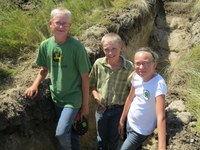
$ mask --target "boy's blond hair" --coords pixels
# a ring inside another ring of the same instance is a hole
[[[54,9],[51,11],[51,19],[53,19],[54,15],[58,14],[62,14],[67,16],[69,19],[70,21],[71,19],[71,12],[67,9],[63,7],[58,7]]]
[[[119,43],[123,48],[124,44],[121,38],[118,34],[114,33],[110,32],[112,33],[105,34],[102,38],[101,41],[101,45],[102,45],[109,40],[111,41],[115,41]]]

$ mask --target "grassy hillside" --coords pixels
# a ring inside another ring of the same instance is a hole
[[[148,13],[148,4],[155,0],[101,0],[54,0],[42,0],[41,2],[37,1],[31,2],[34,4],[28,4],[22,7],[22,4],[18,5],[11,0],[6,1],[0,1],[0,22],[1,26],[0,31],[0,58],[14,57],[18,57],[18,56],[28,52],[33,51],[37,48],[39,43],[43,40],[51,35],[48,22],[49,22],[51,9],[60,6],[64,6],[69,9],[72,13],[73,24],[70,31],[72,35],[80,35],[88,28],[93,25],[100,24],[108,24],[111,22],[105,19],[105,15],[108,9],[111,11],[116,11],[128,5],[129,1],[135,2],[136,7],[138,7],[143,13]]]
[[[95,24],[102,23],[108,23],[104,18],[104,14],[108,8],[109,9],[125,6],[128,0],[115,0],[117,1],[109,0],[72,0],[42,0],[41,2],[35,1],[30,4],[18,4],[12,0],[7,1],[0,1],[0,26],[1,24],[0,33],[0,89],[5,89],[6,83],[7,78],[12,78],[15,74],[21,70],[21,66],[13,67],[13,62],[17,62],[18,59],[25,61],[30,57],[29,55],[37,49],[40,42],[50,36],[51,36],[51,32],[48,24],[50,17],[50,13],[51,9],[60,6],[64,6],[72,12],[73,22],[70,32],[71,34],[76,36],[81,35],[82,32],[89,27]],[[93,12],[93,7],[95,9]],[[10,64],[6,62],[11,62]]]
[[[179,56],[174,63],[170,65],[170,67],[166,70],[168,75],[170,76],[168,83],[172,82],[172,86],[175,82],[179,81],[176,83],[174,88],[177,90],[185,101],[187,109],[195,115],[198,121],[197,122],[197,129],[200,131],[200,83],[200,45],[199,45],[194,48],[188,51],[183,53]]]
[[[40,42],[51,35],[51,32],[49,28],[48,22],[50,17],[50,13],[51,9],[57,6],[64,6],[69,9],[72,13],[73,20],[73,24],[70,32],[74,35],[81,35],[82,31],[95,24],[102,23],[107,23],[107,21],[103,19],[106,9],[110,9],[118,6],[123,7],[128,0],[115,0],[117,1],[109,0],[72,0],[74,1],[68,0],[64,1],[60,0],[48,1],[50,0],[44,0],[34,6],[26,6],[30,9],[28,11],[16,5],[14,5],[12,1],[0,1],[0,22],[1,26],[0,31],[0,57],[14,57],[19,55],[21,51],[25,52],[35,50]],[[93,12],[93,7],[95,9]]]
[[[30,57],[29,55],[37,49],[40,42],[45,39],[52,35],[48,24],[50,17],[50,13],[51,9],[60,6],[64,6],[72,12],[73,22],[72,26],[70,30],[71,34],[77,36],[81,35],[86,29],[93,25],[100,24],[109,24],[110,22],[105,19],[105,14],[108,10],[111,11],[116,11],[126,6],[129,1],[136,1],[137,7],[141,7],[145,12],[147,10],[146,6],[146,0],[72,0],[54,0],[30,1],[33,3],[18,4],[13,0],[6,1],[0,1],[0,26],[1,24],[0,33],[0,90],[5,87],[5,78],[11,78],[18,72],[22,69],[21,66],[13,66],[13,62],[17,62],[19,59],[25,61]],[[6,64],[9,60],[10,64]]]

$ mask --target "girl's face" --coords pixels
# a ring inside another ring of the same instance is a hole
[[[110,40],[106,41],[103,43],[103,51],[108,61],[108,62],[113,63],[117,62],[119,60],[122,49],[122,45],[120,44],[116,41],[108,41]]]
[[[134,57],[134,64],[136,73],[146,82],[150,80],[154,75],[156,67],[157,64],[154,61],[152,54],[148,52],[142,51],[138,52],[137,52]]]
[[[71,23],[70,18],[69,20],[68,16],[61,14],[57,14],[55,15],[54,15],[52,19],[51,19],[49,23],[52,30],[54,34],[54,36],[62,36],[68,34],[69,28],[70,30]]]

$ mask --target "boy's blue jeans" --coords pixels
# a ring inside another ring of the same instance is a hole
[[[77,114],[79,110],[79,108],[62,108],[56,107],[56,110],[59,117],[60,115],[58,122],[56,130],[56,135],[55,135],[58,140],[60,145],[60,149],[63,150],[80,150],[80,146],[79,135],[75,134],[72,129],[72,125],[73,121]]]
[[[111,107],[106,109],[106,111],[102,114],[97,111],[96,111],[95,115],[96,119],[97,137],[98,145],[98,150],[116,150],[118,145],[119,135],[118,130],[119,120],[121,116],[123,110],[123,106],[119,106],[115,107],[116,106],[111,106]]]
[[[121,148],[121,150],[141,150],[142,148],[142,143],[146,140],[148,136],[142,135],[134,131],[127,122],[127,137],[124,142]]]

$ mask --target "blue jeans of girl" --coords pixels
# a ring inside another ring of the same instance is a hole
[[[134,131],[127,122],[127,136],[121,148],[121,150],[138,150],[142,149],[142,143],[146,140],[148,136],[142,135]]]
[[[80,150],[80,146],[79,135],[75,134],[72,129],[72,125],[73,121],[77,114],[79,110],[79,108],[62,108],[56,107],[57,115],[58,113],[59,118],[56,130],[56,135],[55,135],[59,142],[60,146],[60,150]]]

